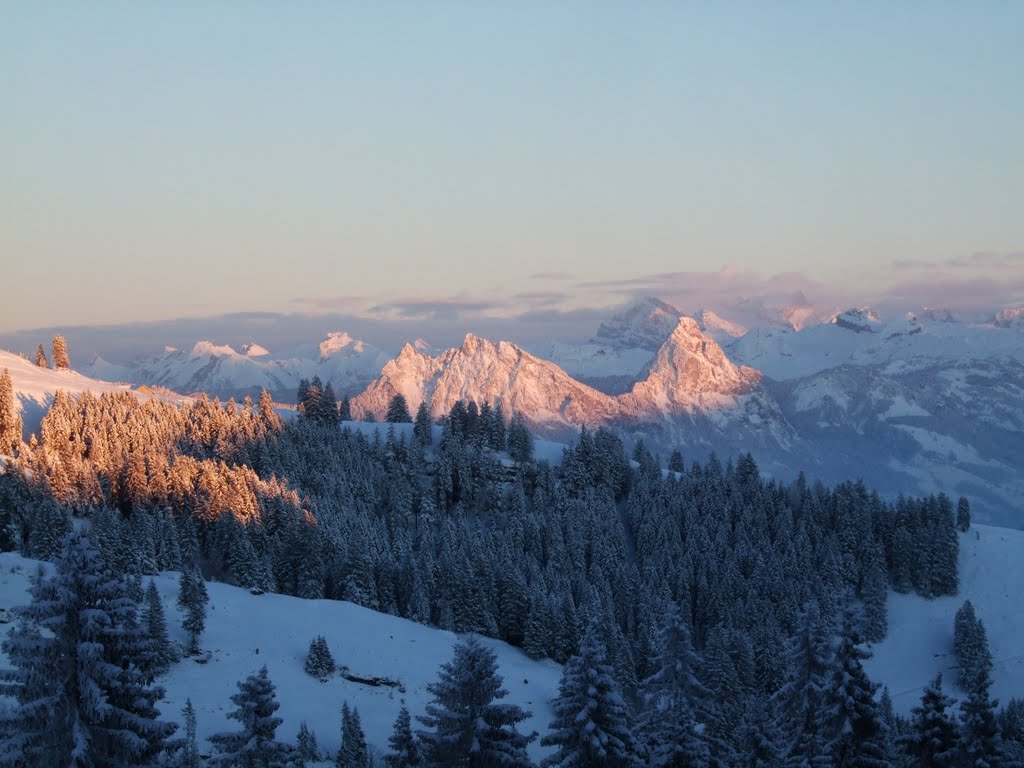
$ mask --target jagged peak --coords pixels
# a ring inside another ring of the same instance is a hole
[[[1008,307],[1001,310],[996,314],[992,323],[998,327],[1006,328],[1015,327],[1024,327],[1024,306],[1017,306],[1015,307]]]
[[[831,319],[831,324],[856,332],[875,332],[882,322],[869,305],[858,308],[851,308],[834,314]]]

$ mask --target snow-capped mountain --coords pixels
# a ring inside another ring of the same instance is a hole
[[[541,359],[508,342],[494,343],[468,333],[461,346],[432,357],[407,344],[395,359],[385,365],[379,378],[351,402],[355,416],[373,414],[375,418],[382,418],[394,394],[403,394],[411,411],[415,410],[425,401],[432,416],[437,417],[448,413],[458,400],[501,405],[506,413],[519,412],[534,425],[547,431],[573,425],[605,423],[617,412],[614,399],[574,379],[555,364]]]
[[[658,350],[666,339],[675,329],[682,313],[674,307],[659,299],[650,297],[634,302],[601,324],[593,340],[594,344],[609,346],[618,349],[642,348],[653,352]]]
[[[1020,330],[1024,330],[1024,307],[1013,307],[1004,309],[998,312],[993,319],[993,323],[996,327],[1003,328],[1014,328]]]
[[[338,394],[359,392],[375,377],[389,356],[381,350],[340,331],[330,333],[318,344],[303,345],[283,355],[276,355],[257,343],[245,344],[240,352],[228,345],[218,345],[208,341],[199,341],[188,351],[167,347],[162,354],[138,360],[127,366],[116,366],[100,358],[93,359],[87,370],[95,376],[136,384],[157,385],[181,392],[204,392],[224,398],[230,397],[255,396],[264,387],[279,401],[293,402],[299,379],[319,376],[324,383],[330,383]]]

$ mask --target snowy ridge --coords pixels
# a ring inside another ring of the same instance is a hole
[[[422,714],[431,697],[425,687],[436,680],[440,665],[450,660],[457,635],[341,601],[303,599],[276,594],[251,595],[248,591],[218,582],[208,582],[209,601],[206,627],[200,646],[211,655],[205,665],[186,658],[157,680],[168,692],[158,707],[163,719],[179,723],[186,698],[191,698],[197,714],[199,740],[205,740],[210,734],[237,729],[237,723],[226,718],[237,682],[266,664],[281,707],[277,714],[284,719],[277,736],[292,743],[302,720],[314,731],[321,750],[333,758],[340,745],[340,714],[343,701],[359,709],[368,742],[383,753],[401,705],[406,705],[413,716]],[[550,702],[556,695],[562,667],[551,660],[534,661],[517,649],[493,639],[481,638],[481,642],[498,655],[498,670],[510,695],[503,701],[518,704],[533,712],[533,717],[522,724],[522,730],[545,732],[552,716]],[[316,634],[323,634],[338,665],[348,666],[353,676],[395,679],[403,687],[360,685],[336,674],[323,684],[304,672],[303,666],[310,641]],[[28,603],[29,577],[39,565],[11,552],[0,554],[0,609]],[[172,641],[186,642],[177,607],[178,574],[169,572],[154,577],[164,605]],[[534,759],[549,752],[536,741],[529,748]],[[12,624],[0,624],[0,637],[5,636]],[[0,667],[8,666],[7,658],[0,654]]]
[[[15,407],[22,417],[24,437],[28,438],[31,433],[38,432],[42,419],[52,403],[55,394],[59,389],[74,395],[87,391],[96,394],[133,391],[131,385],[114,383],[84,376],[73,370],[42,368],[12,353],[0,349],[0,370],[6,369],[10,371],[15,398]],[[154,396],[135,391],[135,395],[143,399]]]

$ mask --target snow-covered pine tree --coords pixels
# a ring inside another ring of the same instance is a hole
[[[970,529],[971,519],[970,505],[968,499],[964,497],[960,497],[958,501],[957,510],[957,527],[960,531],[965,533]]]
[[[202,761],[199,751],[197,736],[197,720],[194,707],[189,697],[182,710],[182,717],[184,724],[184,734],[177,738],[167,743],[166,751],[159,763],[160,768],[200,768]]]
[[[923,768],[953,768],[957,765],[958,755],[958,729],[949,711],[954,701],[942,692],[942,677],[941,672],[930,685],[925,688],[920,704],[912,710],[909,730],[900,740],[906,752],[914,761],[914,765]]]
[[[397,393],[390,399],[384,420],[391,423],[411,423],[412,419],[405,398],[401,393]]]
[[[789,741],[788,759],[796,765],[818,766],[826,763],[826,746],[823,721],[825,696],[833,653],[832,640],[817,603],[811,600],[805,607],[799,618],[795,635],[790,639],[786,653],[788,671],[785,683],[773,697],[781,720],[787,725]]]
[[[391,752],[384,757],[386,768],[419,768],[423,762],[418,744],[412,732],[410,715],[408,709],[403,705],[396,719],[393,730],[388,742]]]
[[[49,364],[46,356],[45,349],[43,344],[38,344],[35,357],[35,365],[42,368],[48,368]]]
[[[582,765],[591,768],[634,768],[639,765],[638,748],[631,726],[629,709],[605,657],[606,652],[596,625],[590,624],[580,644],[580,652],[565,665],[559,686],[559,695],[553,702],[555,716],[548,733],[541,741],[543,745],[556,747],[557,751],[543,761],[544,768],[575,768]]]
[[[137,620],[136,605],[128,595],[124,578],[109,577],[95,548],[83,534],[70,535],[52,576],[40,571],[32,584],[32,603],[17,610],[19,620],[2,645],[13,667],[0,677],[0,692],[17,702],[8,717],[9,733],[0,746],[0,765],[139,766],[150,764],[176,726],[160,720],[155,704],[163,695],[163,688],[151,685],[139,666],[146,649],[146,638]]]
[[[10,456],[14,454],[22,442],[22,421],[15,408],[13,385],[9,370],[5,368],[0,373],[0,454]]]
[[[314,762],[320,760],[320,753],[319,748],[315,734],[307,725],[305,721],[301,721],[296,740],[296,752],[300,760],[307,762]]]
[[[983,673],[990,674],[992,662],[984,625],[976,615],[972,603],[967,599],[956,613],[954,621],[954,649],[958,662],[958,684],[966,691],[972,691]]]
[[[311,641],[304,665],[305,672],[322,681],[326,681],[336,670],[336,665],[324,636],[318,635]]]
[[[263,666],[258,672],[237,683],[238,691],[230,697],[236,708],[226,716],[241,723],[240,731],[216,733],[209,738],[217,753],[211,757],[211,764],[218,766],[241,766],[257,768],[283,768],[290,751],[286,745],[276,740],[276,730],[283,720],[275,715],[280,706],[276,699],[276,689],[269,677],[267,667]]]
[[[432,421],[428,410],[426,401],[424,399],[418,407],[414,422],[414,436],[419,444],[425,448],[431,444],[432,430]]]
[[[359,715],[357,709],[350,709],[346,700],[342,708],[341,743],[336,760],[336,768],[370,768],[370,760],[369,751]]]
[[[998,768],[1003,765],[1005,757],[999,725],[996,714],[997,701],[991,699],[989,694],[991,684],[990,667],[985,666],[979,669],[966,700],[961,703],[960,717],[961,721],[960,738],[958,751],[961,765],[971,768]]]
[[[858,607],[850,593],[844,606],[840,627],[839,644],[833,659],[831,678],[824,700],[825,732],[828,751],[836,768],[877,766],[881,768],[886,764],[882,744],[882,726],[874,696],[878,686],[868,679],[862,662],[871,656],[863,647],[860,628],[862,621]]]
[[[178,607],[185,612],[181,627],[189,634],[188,654],[193,655],[200,653],[198,638],[205,629],[206,607],[208,600],[208,593],[202,576],[195,566],[183,568],[179,581],[179,593],[177,601]]]
[[[338,408],[340,421],[352,421],[353,419],[351,408],[351,402],[349,397],[345,394],[342,398]]]
[[[503,679],[497,670],[497,659],[495,653],[481,644],[474,636],[458,640],[455,646],[452,660],[442,665],[438,680],[427,687],[433,698],[426,708],[426,714],[417,718],[427,729],[419,732],[425,764],[432,766],[462,765],[477,768],[489,766],[507,766],[511,768],[528,768],[531,764],[526,752],[527,746],[537,734],[524,735],[517,730],[517,724],[530,717],[530,713],[517,705],[499,703],[508,693],[502,686]]]
[[[145,595],[145,602],[142,615],[142,625],[145,630],[149,645],[147,656],[143,668],[150,673],[158,675],[168,670],[176,660],[176,653],[168,635],[165,614],[162,602],[154,582],[150,579]]]
[[[655,768],[695,768],[706,765],[709,759],[708,747],[697,727],[699,715],[707,704],[710,693],[697,678],[696,672],[700,665],[700,658],[693,649],[688,628],[675,603],[670,602],[659,635],[659,652],[654,664],[655,672],[642,683],[644,710],[640,718],[639,730],[647,757],[646,764]]]
[[[66,341],[62,335],[56,334],[53,338],[52,344],[53,350],[53,363],[55,369],[70,369],[70,363]]]

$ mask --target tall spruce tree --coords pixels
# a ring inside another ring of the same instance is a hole
[[[973,681],[966,700],[961,703],[961,724],[959,748],[959,756],[962,765],[972,768],[1000,768],[1005,760],[1000,729],[996,713],[998,702],[990,698],[991,675],[989,667],[982,667]]]
[[[654,663],[654,673],[642,683],[644,711],[640,719],[640,731],[647,757],[646,764],[660,768],[684,768],[706,765],[710,757],[708,747],[697,727],[699,714],[709,702],[710,693],[699,680],[696,673],[700,666],[700,660],[692,646],[687,625],[674,602],[668,605],[659,638],[659,651]]]
[[[414,435],[418,443],[425,448],[431,444],[432,432],[432,421],[428,410],[426,401],[424,399],[418,407],[414,423]]]
[[[350,709],[346,700],[342,708],[341,743],[336,760],[336,768],[370,768],[370,758],[369,751],[359,715],[357,709]]]
[[[517,705],[499,702],[509,694],[502,686],[503,679],[497,671],[497,655],[472,636],[456,642],[452,660],[442,665],[438,680],[427,687],[433,698],[426,708],[426,714],[417,719],[427,728],[419,732],[425,764],[432,766],[467,766],[471,768],[488,768],[492,766],[527,767],[531,765],[525,749],[537,734],[523,735],[516,727],[531,714]]]
[[[111,577],[88,538],[80,533],[70,535],[52,577],[40,571],[32,585],[32,603],[17,610],[18,622],[1,646],[14,667],[0,677],[0,692],[17,702],[8,716],[11,728],[0,747],[0,766],[145,766],[155,758],[176,726],[160,720],[155,704],[165,692],[152,684],[140,668],[148,646],[124,578]]]
[[[389,402],[385,417],[385,421],[392,423],[407,423],[412,422],[407,403],[405,398],[401,393],[396,393]]]
[[[169,669],[176,659],[174,647],[169,639],[163,605],[154,581],[150,580],[145,595],[145,603],[143,609],[142,622],[149,644],[149,648],[143,668],[154,674],[161,674]]]
[[[200,649],[198,639],[205,629],[206,607],[208,600],[208,593],[202,576],[195,566],[182,569],[179,581],[179,593],[177,601],[177,605],[185,614],[182,622],[182,626],[189,636],[189,643],[186,652],[191,655],[198,654]]]
[[[970,505],[968,499],[964,497],[960,497],[958,501],[957,510],[957,527],[960,531],[965,533],[970,529],[971,519]]]
[[[61,334],[56,334],[53,338],[52,344],[53,350],[53,363],[55,369],[68,369],[71,367],[65,338]]]
[[[392,734],[389,738],[390,753],[384,758],[387,768],[419,768],[423,763],[419,746],[412,732],[410,715],[408,710],[404,705],[400,710],[395,722]]]
[[[42,368],[48,368],[49,364],[46,356],[45,349],[43,344],[38,344],[35,357],[35,365]]]
[[[788,759],[795,764],[804,763],[809,766],[824,765],[826,760],[825,713],[824,705],[833,655],[832,641],[827,624],[822,617],[817,602],[811,601],[805,607],[799,618],[795,635],[790,639],[786,653],[788,671],[785,683],[773,697],[780,716],[787,725],[789,741]]]
[[[591,623],[582,639],[579,654],[572,657],[564,667],[559,686],[559,696],[552,702],[555,715],[548,734],[540,740],[543,745],[556,747],[556,751],[542,762],[543,768],[575,768],[582,765],[591,768],[635,768],[641,764],[638,758],[639,747],[632,731],[628,706],[606,658],[606,652],[596,625]]]
[[[930,685],[925,688],[920,704],[912,710],[909,730],[901,740],[907,753],[914,761],[914,765],[923,768],[955,768],[958,760],[958,730],[950,712],[953,700],[942,692],[942,677],[941,672]]]
[[[210,758],[213,765],[252,768],[284,768],[290,751],[286,745],[276,740],[276,730],[283,720],[275,715],[280,706],[276,699],[276,688],[269,678],[267,667],[263,666],[258,672],[237,683],[238,692],[230,697],[236,708],[228,713],[227,718],[237,720],[242,727],[237,731],[217,733],[209,738],[217,752]]]
[[[0,455],[13,455],[22,442],[22,421],[15,407],[15,403],[12,380],[9,370],[5,368],[0,373]]]

